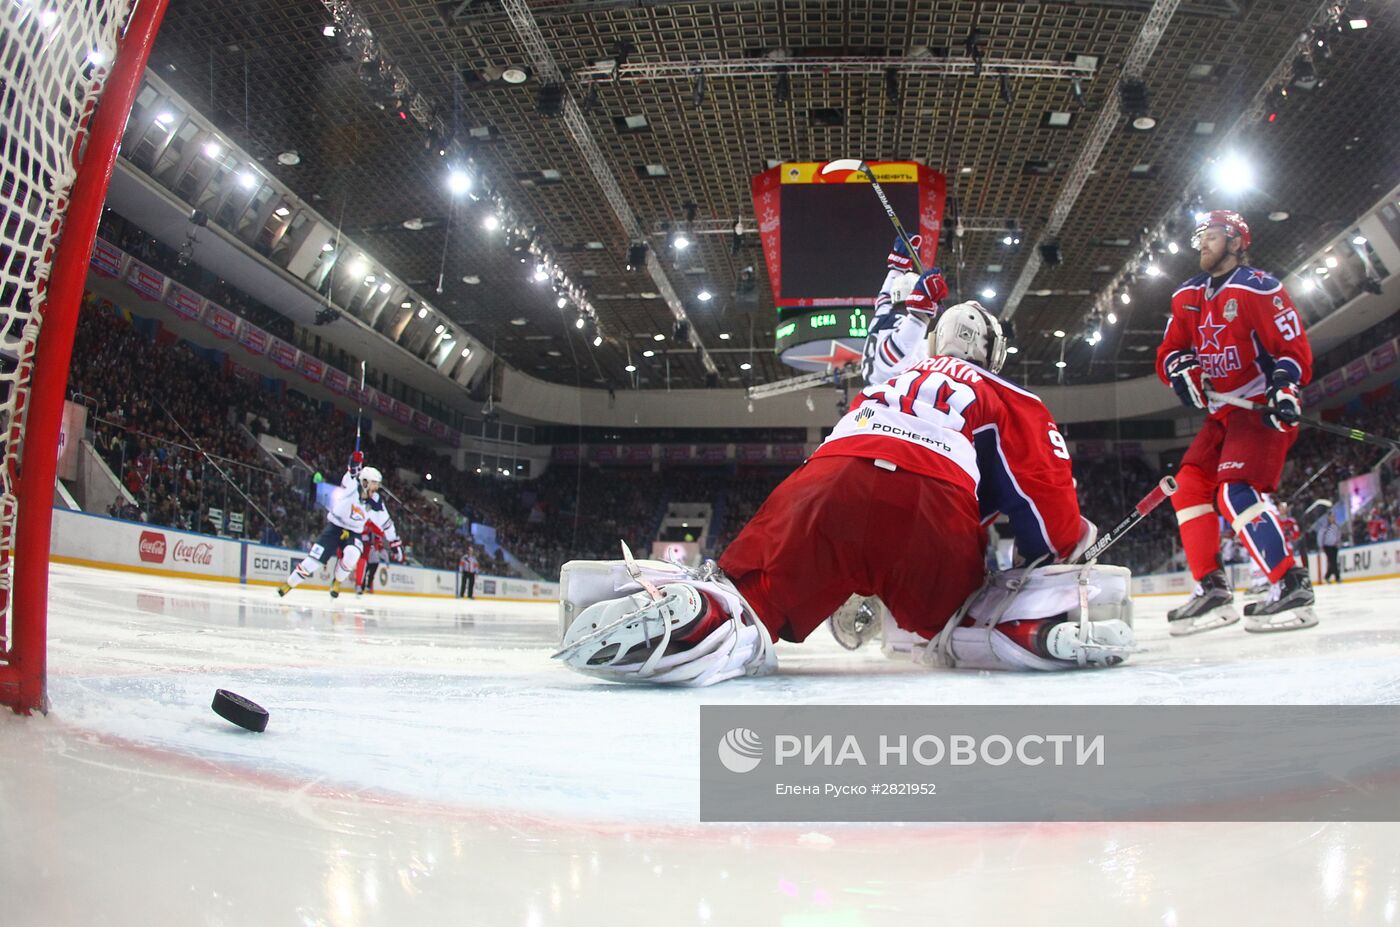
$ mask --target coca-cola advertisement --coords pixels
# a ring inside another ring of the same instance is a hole
[[[180,562],[206,566],[212,565],[213,559],[213,544],[206,541],[189,542],[183,539],[177,539],[173,546],[171,557],[172,562]]]
[[[140,560],[149,563],[164,563],[166,558],[167,542],[164,534],[156,531],[143,530],[139,536],[138,549]]]

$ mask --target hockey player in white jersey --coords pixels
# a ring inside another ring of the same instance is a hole
[[[375,533],[382,536],[393,562],[403,563],[402,543],[380,495],[382,475],[377,468],[364,466],[361,452],[355,451],[327,513],[326,526],[307,554],[278,589],[278,595],[283,596],[312,576],[320,566],[335,559],[330,590],[331,597],[338,597],[341,584],[354,575],[364,549],[365,536]]]

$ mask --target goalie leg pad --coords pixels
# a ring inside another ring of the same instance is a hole
[[[1124,661],[1135,649],[1129,591],[1130,572],[1123,567],[1097,565],[1057,565],[995,574],[970,599],[923,655],[923,662],[973,669],[1028,670],[1059,670],[1089,666],[1111,666]]]
[[[620,682],[702,686],[745,675],[764,675],[775,670],[777,663],[769,633],[734,585],[708,562],[696,571],[660,561],[639,561],[629,558],[621,561],[570,561],[561,572],[561,623],[564,627],[561,649],[554,656],[578,672]]]

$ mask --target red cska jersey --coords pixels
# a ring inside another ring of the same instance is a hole
[[[1082,527],[1066,443],[1040,398],[973,364],[952,357],[936,356],[917,359],[886,382],[874,384],[864,390],[813,457],[851,456],[886,460],[897,466],[957,485],[976,495],[985,521],[1002,512],[1008,516],[1020,555],[1029,561],[1048,553],[1054,559],[1064,559],[1076,545]]]
[[[1302,322],[1290,296],[1279,281],[1262,270],[1242,265],[1229,274],[1219,288],[1213,288],[1210,276],[1204,273],[1190,279],[1173,294],[1171,313],[1157,357],[1157,376],[1169,385],[1166,366],[1179,352],[1194,352],[1214,391],[1240,398],[1262,401],[1275,367],[1287,368],[1301,386],[1311,379],[1312,353]],[[1231,407],[1211,402],[1210,416],[1221,419]]]

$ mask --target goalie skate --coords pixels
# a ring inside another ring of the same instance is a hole
[[[829,626],[834,639],[846,650],[855,650],[880,635],[881,624],[877,619],[879,615],[879,601],[873,597],[863,597],[854,594],[829,618]]]
[[[1192,596],[1185,604],[1168,612],[1169,632],[1172,636],[1187,636],[1232,625],[1240,621],[1239,613],[1232,606],[1233,596],[1223,572],[1215,571],[1205,576],[1196,586]]]

